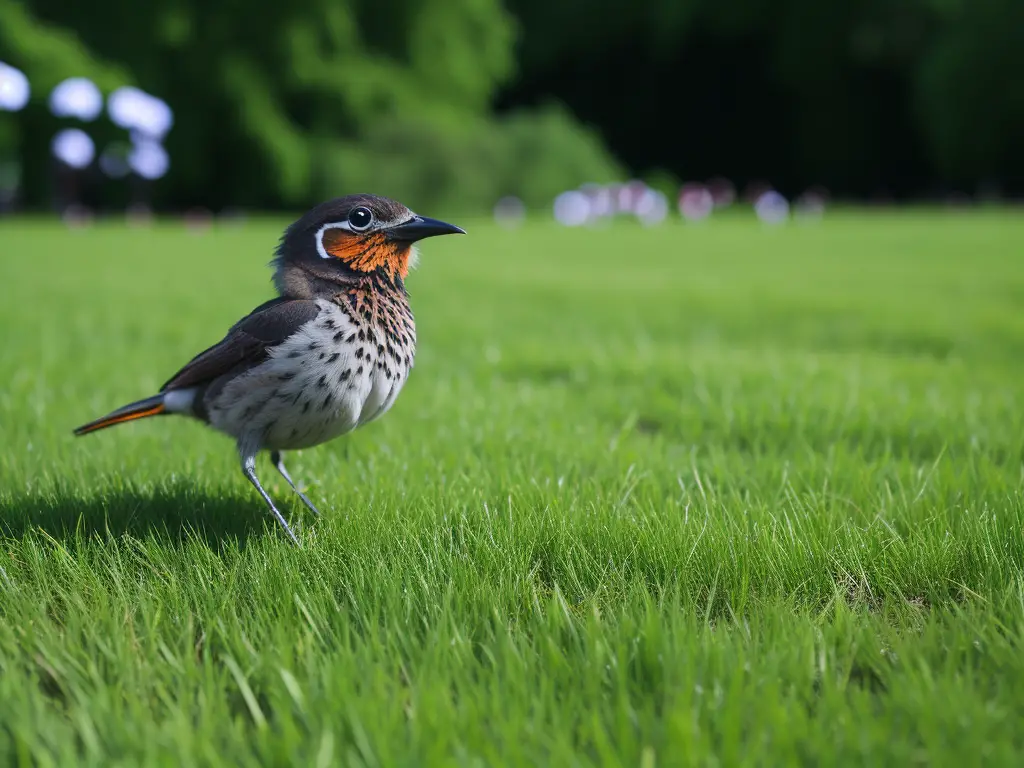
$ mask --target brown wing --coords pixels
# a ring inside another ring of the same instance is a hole
[[[162,386],[161,392],[192,387],[208,383],[224,374],[259,364],[267,358],[271,348],[279,344],[293,334],[302,326],[316,317],[320,311],[315,301],[280,298],[262,304],[231,328],[223,340],[197,355]]]

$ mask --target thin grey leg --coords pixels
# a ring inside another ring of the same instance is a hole
[[[280,525],[291,539],[295,545],[299,545],[299,541],[290,527],[267,493],[263,489],[255,473],[255,455],[250,453],[242,455],[242,469],[246,476],[263,498]]]
[[[284,465],[280,451],[275,450],[270,453],[271,460],[275,467],[305,504],[315,515],[320,516],[320,512],[308,498],[305,494],[298,490]]]

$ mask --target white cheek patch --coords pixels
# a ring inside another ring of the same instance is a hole
[[[408,266],[410,270],[417,268],[419,264],[419,250],[418,246],[414,244],[409,247],[409,255]]]
[[[362,230],[354,230],[349,221],[330,222],[321,226],[315,235],[315,243],[318,254],[322,259],[329,259],[334,258],[325,248],[323,242],[323,236],[326,231],[332,229],[341,229],[359,235],[367,234],[371,231],[385,230],[409,221],[409,216],[385,221],[375,221],[372,226]],[[418,263],[418,249],[412,245],[410,256],[409,268],[414,268]]]
[[[348,221],[324,224],[317,232],[315,236],[315,240],[317,251],[320,257],[324,259],[328,259],[333,258],[326,250],[323,244],[323,236],[326,230],[333,229],[340,229],[352,232],[352,228]]]

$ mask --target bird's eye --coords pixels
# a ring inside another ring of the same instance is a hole
[[[373,223],[373,215],[368,208],[360,206],[353,209],[349,214],[348,221],[351,227],[355,231],[364,231]]]

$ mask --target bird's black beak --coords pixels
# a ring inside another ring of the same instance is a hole
[[[465,234],[464,230],[459,227],[434,219],[415,215],[412,219],[387,229],[387,237],[392,240],[406,242],[414,242],[429,237],[448,234]]]

